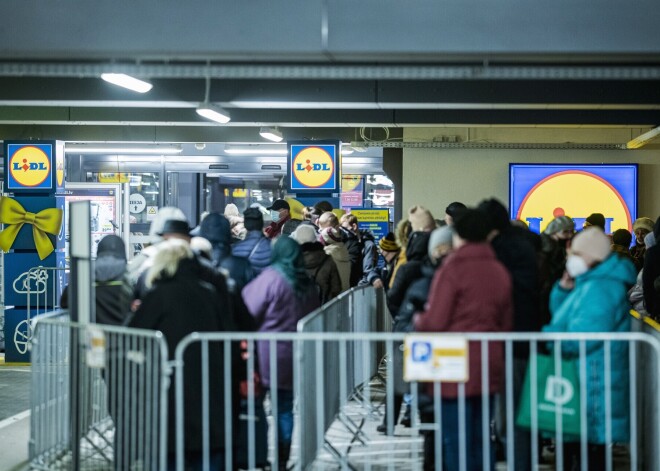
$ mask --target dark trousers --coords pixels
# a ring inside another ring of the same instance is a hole
[[[484,469],[482,440],[483,436],[483,420],[482,397],[465,397],[465,448],[460,450],[459,429],[459,410],[458,399],[443,399],[441,403],[441,423],[442,437],[441,448],[443,469],[450,470],[458,470],[461,453],[465,456],[467,471],[480,471]],[[424,470],[434,470],[436,450],[435,443],[435,432],[426,432],[424,440]],[[428,409],[422,412],[422,418],[424,422],[435,422],[433,411]],[[495,470],[494,451],[491,446],[489,460],[491,470]],[[492,395],[489,399],[489,408],[492,412],[493,402]],[[486,422],[490,423],[490,416]]]
[[[581,444],[579,443],[567,442],[563,444],[563,457],[564,471],[583,471],[591,470],[596,471],[600,470],[601,471],[606,468],[606,450],[605,445],[587,444],[587,453],[588,463],[587,468],[583,470],[581,466]]]

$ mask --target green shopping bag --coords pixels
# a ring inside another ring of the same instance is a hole
[[[536,404],[532,404],[531,387],[531,373],[532,363],[529,363],[522,391],[516,422],[519,427],[532,428],[532,407],[536,409],[538,429],[541,432],[549,432],[556,433],[557,429],[556,416],[560,414],[563,434],[579,436],[581,432],[580,415],[580,399],[579,378],[575,361],[561,359],[561,375],[555,372],[555,358],[549,355],[538,354],[536,358],[536,385]]]

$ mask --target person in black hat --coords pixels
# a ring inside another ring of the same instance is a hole
[[[596,226],[600,228],[605,232],[605,227],[606,221],[604,215],[600,213],[593,213],[588,217],[587,217],[583,225],[583,229],[584,229],[590,226]]]
[[[287,221],[291,219],[289,203],[282,199],[278,199],[274,201],[273,205],[267,208],[271,213],[272,223],[265,229],[264,233],[267,238],[272,239],[280,235],[282,227]]]
[[[171,220],[167,220],[158,235],[162,236],[166,240],[176,238],[184,240],[190,242],[191,237],[190,233],[192,229],[189,226],[187,221],[170,219]]]

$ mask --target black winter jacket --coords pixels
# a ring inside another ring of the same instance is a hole
[[[229,301],[226,293],[221,294],[209,284],[200,279],[197,264],[192,260],[183,260],[174,276],[168,279],[158,280],[144,298],[140,307],[129,323],[129,327],[158,330],[164,334],[168,347],[170,361],[174,359],[175,348],[184,337],[193,332],[231,331],[232,323],[227,308]],[[240,357],[236,346],[232,345],[232,367],[231,382],[227,384],[224,378],[224,348],[220,342],[210,342],[208,346],[209,371],[215,372],[209,376],[209,406],[210,444],[212,452],[223,450],[225,445],[225,420],[229,420],[236,431],[238,415]],[[184,356],[184,405],[185,451],[197,453],[202,451],[202,416],[200,406],[202,402],[202,368],[200,343],[195,343],[186,349]],[[176,425],[175,420],[168,420],[168,450],[175,450]],[[175,388],[170,386],[168,397],[168,417],[175,418]],[[233,401],[233,407],[227,411],[224,404],[225,396],[230,390]]]

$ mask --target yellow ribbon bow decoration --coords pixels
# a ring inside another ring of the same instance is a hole
[[[0,247],[4,252],[8,252],[11,248],[19,232],[25,223],[31,224],[33,228],[33,236],[36,249],[41,260],[45,259],[48,255],[54,251],[53,245],[46,233],[55,235],[59,234],[62,224],[63,210],[55,208],[45,209],[35,214],[26,211],[18,202],[11,198],[3,197],[0,200],[0,222],[7,225],[5,229],[0,234]]]

